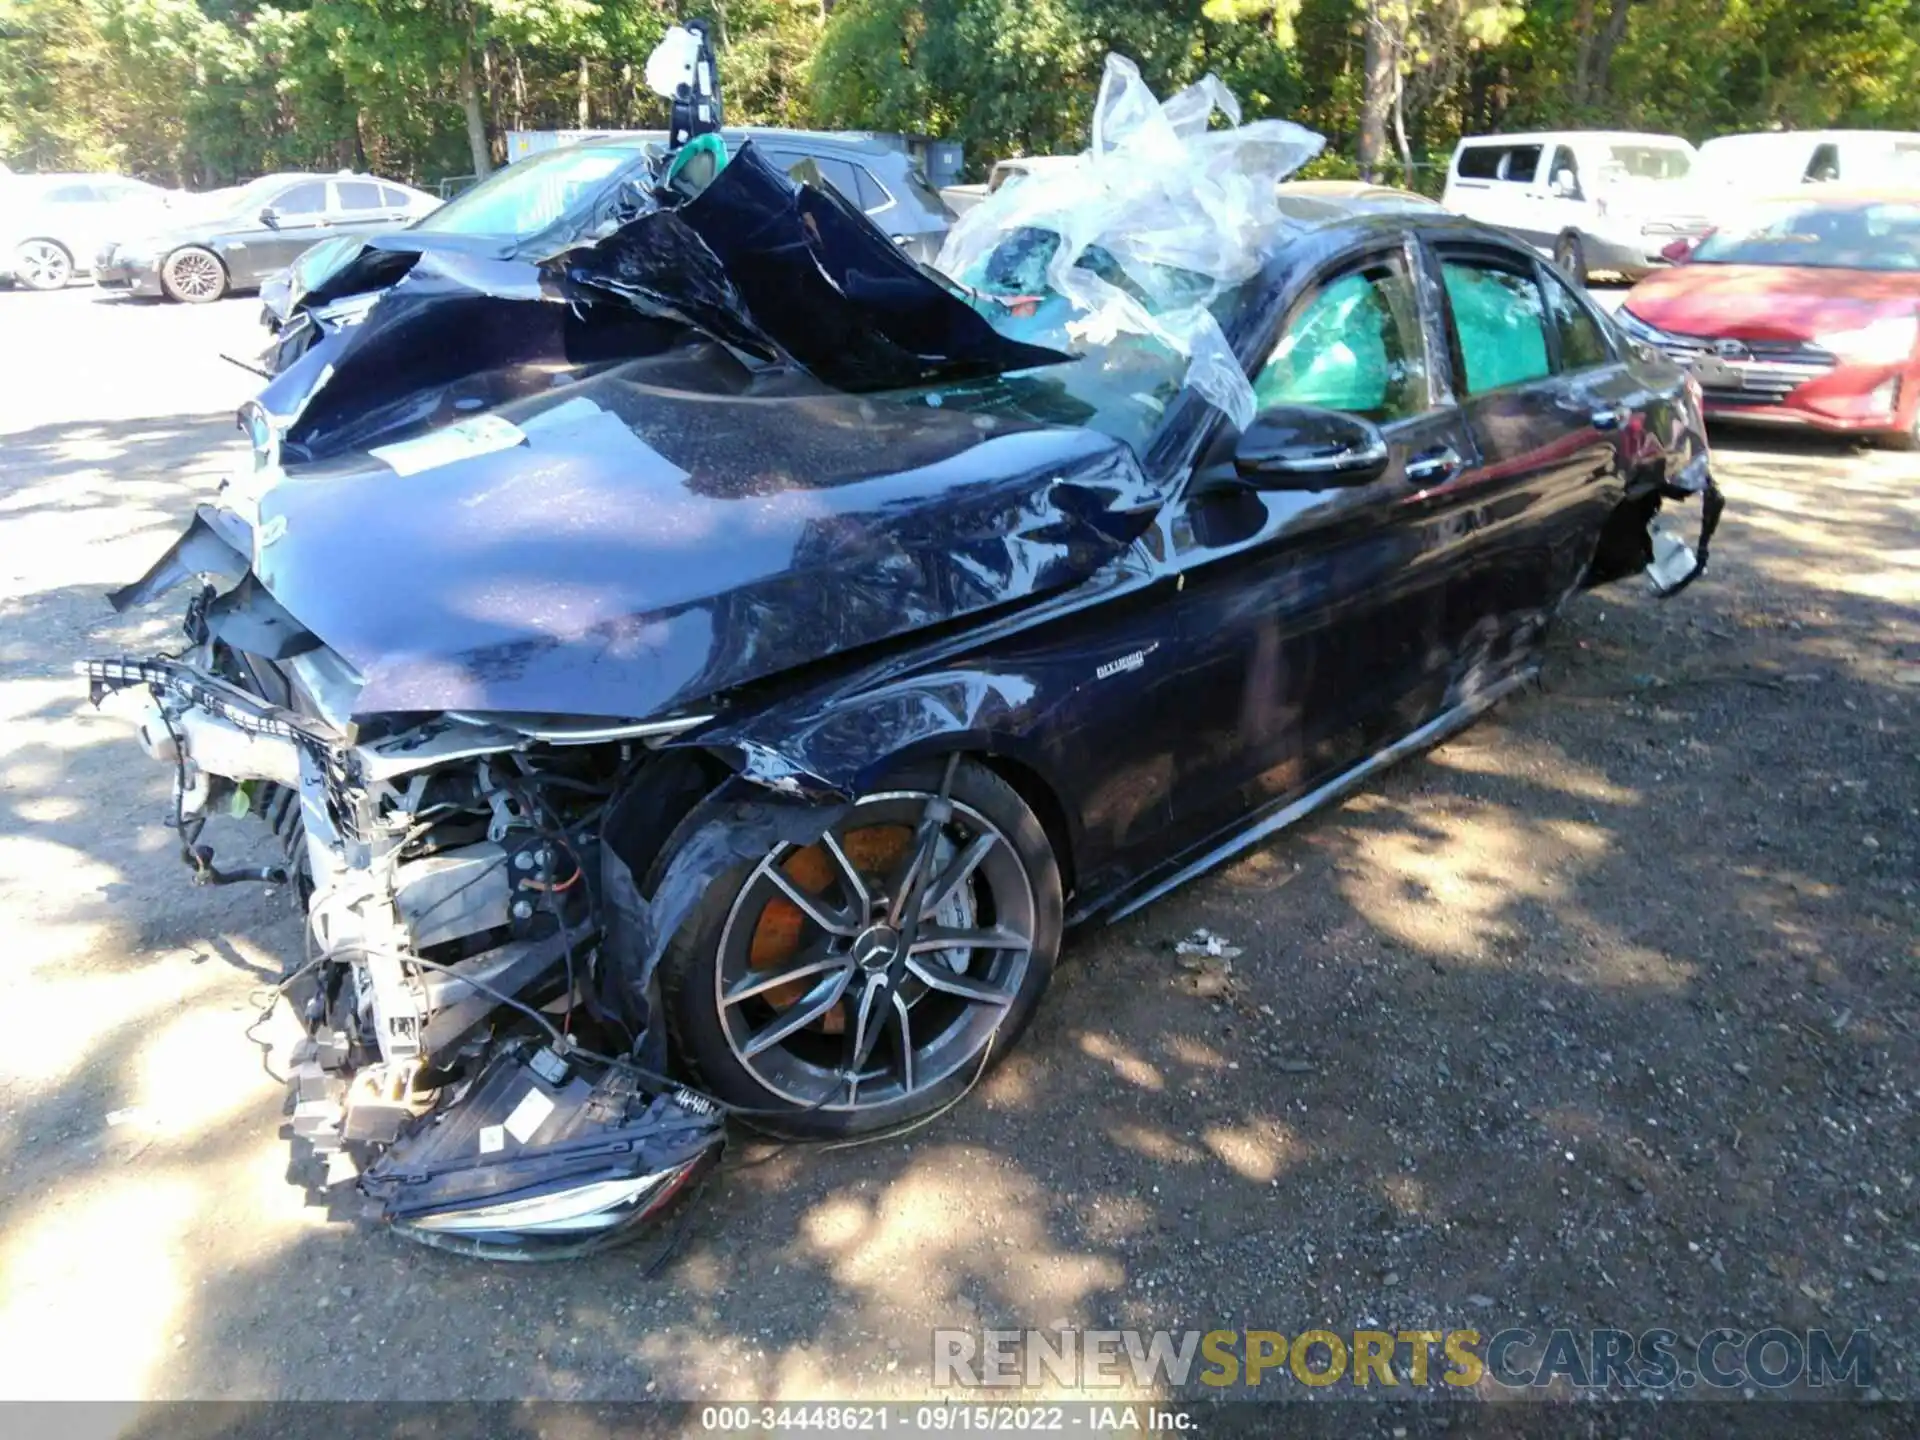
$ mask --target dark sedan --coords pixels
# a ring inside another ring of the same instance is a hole
[[[293,303],[353,315],[287,332],[280,375],[244,413],[258,461],[116,605],[138,605],[201,573],[179,658],[87,662],[95,693],[134,692],[147,746],[174,769],[184,855],[204,879],[291,878],[306,899],[315,947],[296,988],[311,1041],[296,1070],[295,1132],[327,1155],[349,1152],[389,1216],[443,1244],[578,1244],[652,1208],[713,1152],[721,1112],[799,1136],[872,1133],[948,1106],[1018,1039],[1046,991],[1065,927],[1128,914],[1465,724],[1535,673],[1548,625],[1578,589],[1646,569],[1670,593],[1700,573],[1717,506],[1696,390],[1672,363],[1632,345],[1559,272],[1495,230],[1419,208],[1291,220],[1270,209],[1219,281],[1117,248],[1195,212],[1146,200],[1070,264],[1063,233],[977,211],[985,258],[961,285],[928,276],[842,197],[792,180],[748,146],[691,197],[653,187],[614,233],[534,260],[368,243]],[[1094,278],[1145,320],[1070,355],[1038,344],[1065,292]],[[253,809],[287,845],[281,870],[229,871],[198,836],[213,809]],[[1253,403],[1242,428],[1198,389],[1207,362],[1229,367]],[[1653,524],[1664,501],[1703,499],[1699,552]]]
[[[366,235],[399,229],[436,209],[436,199],[397,182],[366,175],[284,173],[266,176],[237,189],[214,212],[160,231],[107,245],[94,260],[95,283],[103,287],[191,303],[211,302],[231,293],[252,291],[318,241],[340,235]]]

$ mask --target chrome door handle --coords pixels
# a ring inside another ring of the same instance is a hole
[[[1451,445],[1442,445],[1411,458],[1404,464],[1403,473],[1409,483],[1423,487],[1443,482],[1458,473],[1464,463]]]

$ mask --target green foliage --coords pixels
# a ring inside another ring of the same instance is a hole
[[[1248,115],[1297,118],[1330,136],[1314,174],[1350,174],[1365,110],[1367,33],[1386,46],[1413,169],[1388,144],[1384,178],[1432,190],[1445,155],[1462,130],[1585,125],[1668,130],[1694,138],[1773,125],[1920,128],[1920,0],[711,0],[35,0],[0,0],[0,154],[17,169],[118,168],[172,183],[215,186],[275,169],[356,166],[427,184],[474,169],[468,114],[497,162],[507,129],[662,126],[667,109],[639,80],[646,54],[678,15],[715,20],[730,121],[901,130],[963,140],[975,176],[1001,155],[1079,150],[1106,52],[1129,54],[1161,92],[1215,70],[1239,95]]]
[[[1090,110],[1106,53],[1116,50],[1136,60],[1150,83],[1161,92],[1191,82],[1212,68],[1232,86],[1252,113],[1275,113],[1295,106],[1302,91],[1290,52],[1274,43],[1272,32],[1208,18],[1211,0],[928,0],[846,0],[835,10],[812,63],[812,98],[819,123],[934,134],[963,141],[976,175],[1000,155],[1075,152],[1085,145]]]

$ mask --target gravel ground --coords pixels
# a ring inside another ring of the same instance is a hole
[[[185,310],[72,292],[0,295],[0,930],[11,1023],[0,1053],[0,1397],[916,1397],[928,1391],[932,1326],[1456,1328],[1865,1328],[1875,1337],[1878,1388],[1912,1398],[1920,1307],[1916,1142],[1920,821],[1913,707],[1920,683],[1920,461],[1812,439],[1725,434],[1718,465],[1731,500],[1712,575],[1664,608],[1634,584],[1576,601],[1549,643],[1542,686],[1341,806],[1122,925],[1078,934],[1030,1037],[963,1107],[909,1140],[834,1151],[738,1144],[656,1275],[646,1249],[556,1268],[494,1268],[427,1251],[313,1209],[285,1181],[277,1086],[248,1034],[262,984],[300,941],[284,895],[190,887],[161,826],[168,778],[136,751],[124,721],[91,713],[67,668],[73,656],[150,646],[173,616],[112,617],[102,590],[141,571],[238,451],[229,412],[252,382],[214,356],[258,348],[252,301]],[[1242,950],[1229,961],[1181,962],[1172,943],[1204,926]]]

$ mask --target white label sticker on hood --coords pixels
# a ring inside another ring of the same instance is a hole
[[[536,1087],[532,1089],[515,1108],[504,1123],[505,1131],[522,1145],[529,1143],[533,1135],[555,1108],[555,1103],[546,1093]]]
[[[515,447],[526,442],[526,434],[511,422],[495,415],[480,415],[451,424],[427,435],[389,445],[372,448],[369,453],[386,463],[400,475],[408,476],[462,460]]]

